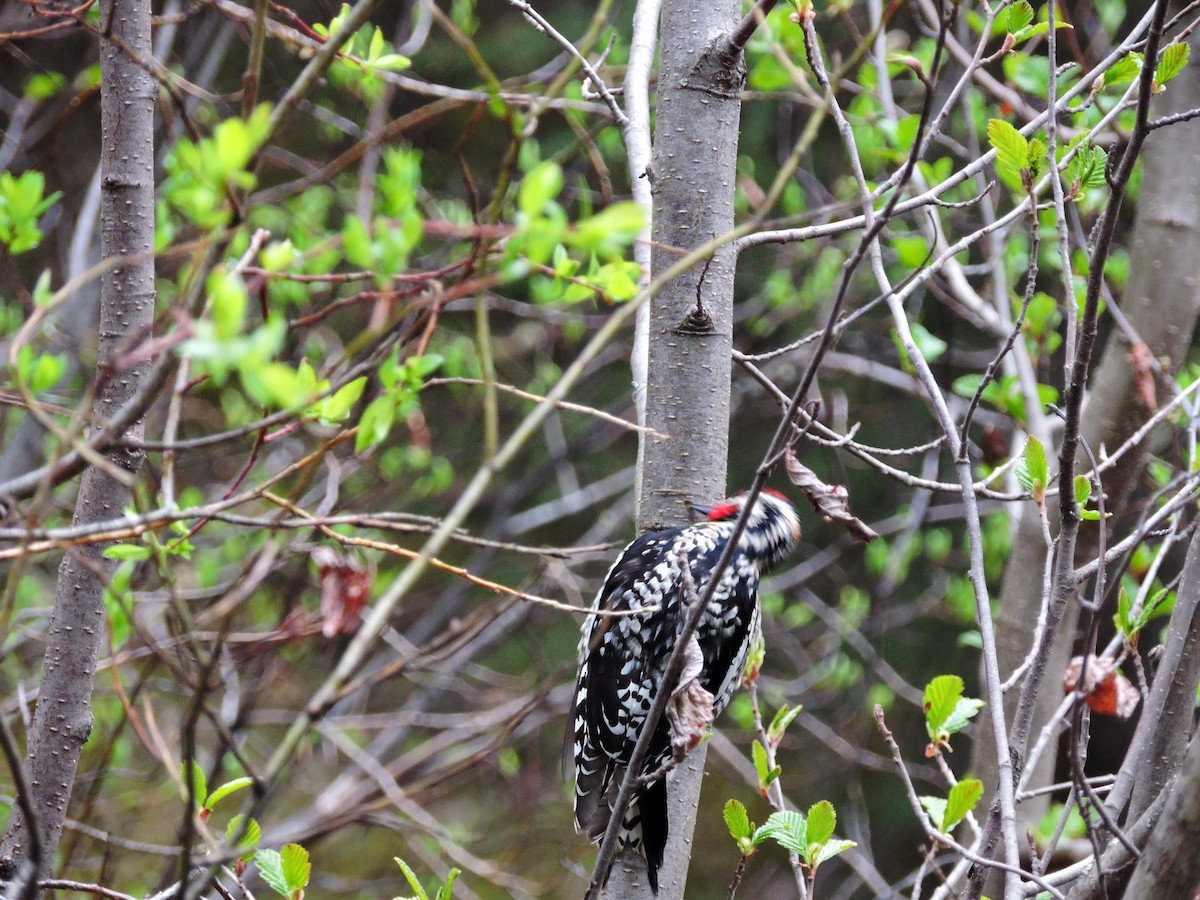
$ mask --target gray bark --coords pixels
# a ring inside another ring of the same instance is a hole
[[[1132,898],[1182,898],[1190,900],[1200,893],[1200,855],[1196,851],[1196,835],[1200,833],[1200,739],[1193,739],[1182,770],[1158,822],[1136,867],[1125,895]]]
[[[1193,199],[1200,194],[1200,120],[1154,131],[1147,139],[1143,154],[1145,170],[1130,252],[1130,277],[1120,302],[1122,311],[1169,378],[1181,367],[1200,312],[1200,212]],[[1031,503],[1022,511],[1004,579],[996,621],[997,647],[1002,677],[1024,661],[1041,604],[1046,550],[1035,510]],[[1094,451],[1116,448],[1151,416],[1134,388],[1129,342],[1115,334],[1106,348],[1083,413],[1081,432]],[[1047,680],[1033,716],[1033,734],[1045,724],[1062,697],[1051,688],[1068,663],[1078,621],[1078,605],[1068,604],[1047,668]],[[1153,115],[1168,115],[1200,105],[1200,72],[1191,64],[1154,103]],[[1104,479],[1107,509],[1119,513],[1145,460],[1145,449],[1128,454]],[[986,732],[976,741],[973,768],[986,785],[994,783],[996,775],[993,744]],[[1049,803],[1049,794],[1026,802],[1019,813],[1025,822],[1038,821]],[[1054,754],[1044,754],[1030,784],[1045,784],[1053,780]],[[1095,552],[1094,528],[1086,525],[1080,533],[1078,559],[1083,560]],[[1016,692],[1008,694],[1005,717],[1012,722]],[[1026,747],[1024,740],[1014,743],[1013,750],[1023,759]],[[1200,50],[1200,41],[1192,37],[1193,59]],[[1051,522],[1057,518],[1057,506],[1050,508]]]
[[[149,60],[151,53],[150,0],[123,0],[118,4],[102,4],[103,29],[113,40],[101,38],[102,149],[101,251],[104,258],[127,256],[130,261],[102,276],[97,388],[93,409],[94,423],[110,418],[136,391],[149,362],[117,371],[113,365],[124,348],[149,334],[154,314],[154,151],[152,126],[157,84],[137,60]],[[49,875],[68,808],[80,754],[92,728],[91,697],[98,654],[105,632],[104,587],[113,564],[102,557],[103,544],[66,553],[60,567],[37,705],[28,739],[26,766],[30,774],[35,824],[15,811],[0,847],[0,874],[17,870],[29,857],[29,827],[36,827],[42,849],[38,877]],[[110,519],[127,506],[131,491],[103,471],[89,467],[82,476],[73,519],[78,524]],[[110,463],[128,473],[138,472],[142,454],[115,448],[105,454]],[[143,436],[140,422],[125,432],[132,438]]]
[[[653,299],[650,314],[646,425],[669,438],[647,440],[639,501],[639,533],[687,523],[689,502],[718,500],[726,495],[735,252],[729,246],[717,252],[705,272],[699,267],[670,283]],[[654,242],[653,270],[662,272],[679,258],[666,248],[693,249],[731,230],[734,224],[734,183],[740,116],[740,91],[744,75],[740,54],[733,61],[706,50],[740,21],[741,0],[721,0],[699,4],[685,0],[667,0],[662,14],[656,127],[652,161]],[[704,744],[675,769],[668,782],[669,837],[659,879],[660,899],[683,898],[703,771]],[[644,860],[628,851],[617,857],[604,898],[650,897]],[[705,315],[697,316],[697,284]]]

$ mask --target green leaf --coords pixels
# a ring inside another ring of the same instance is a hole
[[[949,833],[966,815],[974,809],[983,794],[983,786],[981,781],[971,778],[965,778],[960,781],[950,790],[942,820],[941,830],[945,833]]]
[[[918,349],[928,362],[932,362],[944,354],[948,347],[947,342],[929,332],[921,323],[914,323],[911,327],[912,338]]]
[[[355,446],[356,453],[361,453],[386,439],[394,422],[395,410],[395,402],[389,397],[378,397],[367,406],[359,420]]]
[[[785,849],[803,856],[806,849],[806,826],[805,817],[800,813],[788,810],[773,813],[763,825],[755,833],[753,841],[756,846],[767,839],[773,840]]]
[[[1189,44],[1181,42],[1169,45],[1163,52],[1155,76],[1156,83],[1160,88],[1183,71],[1187,64],[1190,52]]]
[[[285,409],[301,406],[308,398],[308,392],[304,388],[298,372],[286,364],[270,362],[259,364],[244,364],[239,369],[242,383],[248,395],[261,406]]]
[[[145,560],[151,556],[151,548],[142,544],[118,544],[106,548],[103,553],[104,558],[122,560]]]
[[[947,806],[947,802],[944,798],[933,796],[923,795],[918,798],[922,806],[927,812],[934,827],[938,827],[945,817],[945,811]]]
[[[985,704],[984,700],[973,698],[960,698],[954,708],[943,724],[942,730],[949,734],[957,733],[972,719]]]
[[[240,777],[242,778],[233,779],[222,784],[211,793],[204,802],[204,807],[208,809],[213,809],[218,802],[226,797],[231,795],[248,787],[253,784],[253,779],[249,777]]]
[[[289,890],[289,896],[297,896],[301,894],[308,883],[312,868],[308,851],[299,844],[291,843],[285,845],[280,849],[281,865],[281,870]]]
[[[1105,171],[1108,157],[1103,149],[1084,143],[1077,150],[1064,172],[1064,177],[1072,198],[1077,198],[1083,190],[1105,186]]]
[[[1034,11],[1030,3],[1025,0],[1019,0],[1008,8],[1002,27],[1004,31],[1014,34],[1032,23],[1034,18]]]
[[[415,891],[415,900],[429,900],[428,896],[415,873],[403,860],[398,857],[394,857],[394,860],[400,868],[405,876],[410,886]]]
[[[741,802],[731,798],[725,805],[723,813],[724,819],[731,836],[737,841],[751,837],[752,829],[745,806]]]
[[[33,366],[28,383],[29,390],[34,394],[38,394],[56,386],[66,372],[67,364],[66,354],[40,354]]]
[[[1024,489],[1032,492],[1034,500],[1039,504],[1043,503],[1048,482],[1048,466],[1045,448],[1039,439],[1031,435],[1027,440],[1021,459],[1017,465],[1015,474],[1018,481]]]
[[[249,298],[245,285],[240,276],[235,273],[218,270],[208,276],[206,284],[211,306],[211,313],[217,339],[224,341],[231,339],[241,332],[249,302]]]
[[[207,793],[206,777],[203,771],[197,763],[193,760],[184,763],[181,774],[184,779],[184,785],[181,790],[181,796],[185,801],[188,795],[186,785],[190,779],[193,795],[197,804],[201,804]]]
[[[946,721],[953,713],[958,702],[962,697],[964,686],[962,679],[956,675],[942,675],[936,677],[927,684],[923,700],[927,726],[931,738],[936,740],[936,736],[943,728]]]
[[[228,844],[233,845],[237,841],[235,849],[241,851],[251,851],[258,843],[261,837],[261,829],[256,819],[250,819],[243,832],[242,823],[245,817],[239,814],[232,817],[225,830],[225,836]],[[242,858],[248,858],[252,854],[248,853],[243,854]]]
[[[260,849],[253,856],[261,878],[276,893],[286,898],[291,897],[287,881],[282,869],[282,858],[279,852],[271,849]]]
[[[1139,75],[1142,69],[1143,63],[1142,55],[1132,51],[1129,55],[1119,60],[1106,70],[1103,77],[1103,87],[1129,82]]]
[[[561,168],[554,162],[546,161],[535,166],[523,179],[518,190],[518,208],[529,219],[537,219],[545,215],[548,204],[557,197],[563,186],[563,177]]]
[[[988,122],[987,132],[989,143],[996,152],[996,163],[998,168],[1002,168],[1018,178],[1022,169],[1026,168],[1029,156],[1029,143],[1010,122],[999,119],[993,119]]]
[[[1114,623],[1121,634],[1127,639],[1131,637],[1133,632],[1131,617],[1131,602],[1125,587],[1120,586],[1118,596],[1118,609],[1114,617]]]
[[[37,280],[32,294],[32,298],[35,306],[39,308],[46,308],[50,305],[54,298],[54,294],[51,290],[51,271],[48,269],[42,271]]]
[[[799,704],[794,707],[784,704],[775,714],[767,730],[769,739],[777,744],[784,734],[787,728],[803,709]]]
[[[330,396],[323,399],[312,408],[312,412],[323,422],[330,424],[340,422],[347,418],[353,407],[357,403],[363,392],[367,380],[365,376],[351,381]]]
[[[825,842],[820,848],[814,859],[810,863],[811,867],[815,869],[821,863],[842,853],[857,846],[857,842],[842,839]]]
[[[824,843],[830,839],[836,826],[836,813],[830,801],[822,800],[810,807],[807,816],[805,836],[807,845]]]
[[[461,870],[457,868],[451,868],[448,873],[446,882],[437,893],[436,900],[451,900],[453,886],[458,877],[461,873]]]

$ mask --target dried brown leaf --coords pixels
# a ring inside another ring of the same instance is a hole
[[[870,527],[850,513],[848,505],[848,491],[844,485],[828,485],[823,482],[809,469],[801,463],[790,449],[785,453],[785,466],[790,479],[805,495],[827,522],[837,522],[845,526],[855,540],[865,542],[875,539],[878,535]]]
[[[332,548],[320,546],[312,550],[311,557],[318,568],[320,579],[320,612],[322,623],[322,632],[327,639],[340,634],[354,634],[360,625],[359,613],[369,596],[369,591],[374,575],[373,567],[367,568],[354,557],[344,557]]]
[[[1115,662],[1109,659],[1102,659],[1093,655],[1088,657],[1084,684],[1081,690],[1089,707],[1098,714],[1114,716],[1124,719],[1132,715],[1141,699],[1139,691],[1117,668]],[[1084,657],[1076,656],[1070,662],[1064,674],[1064,687],[1067,693],[1075,691],[1079,686]]]

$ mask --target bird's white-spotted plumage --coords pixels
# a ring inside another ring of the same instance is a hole
[[[747,499],[739,495],[711,507],[706,522],[645,534],[627,546],[609,571],[592,607],[594,611],[648,610],[643,614],[616,617],[591,614],[584,619],[573,719],[567,736],[575,758],[575,826],[597,841],[607,827],[611,805],[671,655],[683,617],[680,549],[685,550],[697,596],[702,596]],[[734,553],[700,619],[696,635],[703,659],[700,684],[714,696],[714,717],[724,709],[741,680],[750,646],[759,626],[758,586],[760,579],[800,540],[800,523],[794,508],[782,495],[766,491],[758,496]],[[667,833],[665,784],[661,780],[640,790],[622,821],[621,844],[641,849],[647,859],[651,885],[657,893],[657,874]],[[667,722],[659,721],[641,774],[656,771],[670,758],[671,744]]]

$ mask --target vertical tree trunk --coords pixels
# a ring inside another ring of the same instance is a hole
[[[144,64],[151,56],[151,8],[149,0],[123,0],[101,5],[103,35],[100,49],[102,82],[101,217],[101,250],[103,258],[124,257],[130,260],[102,276],[97,388],[93,411],[95,421],[110,419],[135,392],[150,362],[115,370],[119,352],[149,333],[154,317],[154,170],[153,115],[157,86]],[[104,545],[91,545],[67,553],[61,563],[36,710],[28,739],[27,762],[40,849],[39,878],[49,875],[68,807],[80,754],[93,726],[90,705],[98,654],[106,629],[103,592],[113,565],[102,556]],[[82,476],[73,519],[77,525],[112,518],[130,503],[131,490],[105,471],[89,467]],[[0,873],[15,873],[30,856],[29,823],[15,808],[0,850]],[[133,476],[140,468],[142,453],[115,447],[105,457],[116,468]],[[143,430],[140,422],[125,434],[140,439]]]
[[[638,532],[688,523],[688,503],[724,497],[728,441],[733,285],[736,255],[728,246],[717,252],[709,264],[673,281],[653,299],[650,314],[646,426],[669,438],[648,440],[640,485]],[[671,248],[691,250],[731,230],[734,223],[734,185],[744,67],[740,53],[725,55],[716,45],[740,20],[741,0],[695,3],[688,0],[667,0],[662,15],[656,127],[652,161],[654,242],[653,269],[661,272],[678,258]],[[678,767],[668,781],[669,836],[659,881],[662,900],[683,897],[704,763],[703,745]],[[604,896],[610,898],[649,896],[644,860],[626,852],[617,859]]]

